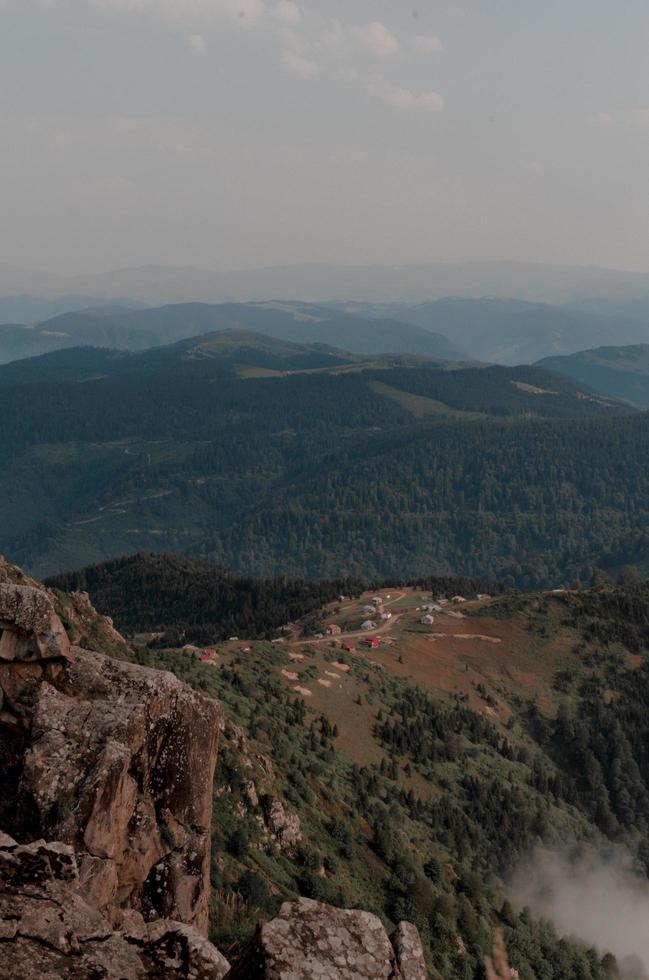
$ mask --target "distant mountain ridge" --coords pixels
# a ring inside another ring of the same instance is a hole
[[[141,350],[220,330],[247,330],[272,336],[280,340],[304,344],[319,343],[361,354],[372,354],[398,352],[455,360],[466,360],[469,356],[447,338],[415,324],[401,323],[393,319],[372,319],[305,304],[272,303],[256,304],[213,304],[188,303],[163,306],[159,308],[109,311],[93,310],[63,314],[31,328],[19,325],[0,325],[0,363],[64,348],[89,345],[129,350]]]
[[[535,363],[544,357],[569,354],[615,340],[624,343],[649,342],[649,314],[646,318],[589,312],[514,299],[467,299],[447,297],[434,302],[418,304],[374,304],[352,303],[331,305],[362,316],[391,317],[450,336],[476,360],[507,364]]]
[[[303,264],[220,272],[190,267],[148,266],[120,269],[104,273],[66,277],[0,265],[0,294],[31,293],[48,299],[77,293],[106,299],[126,296],[153,305],[194,300],[208,302],[265,300],[280,297],[308,302],[341,301],[381,302],[421,302],[448,296],[505,298],[515,296],[532,302],[566,303],[598,299],[625,301],[649,299],[649,274],[613,269],[492,260],[458,263],[433,263],[414,265],[367,265]]]

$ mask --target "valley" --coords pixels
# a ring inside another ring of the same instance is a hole
[[[325,603],[272,641],[255,639],[243,632],[207,647],[134,648],[137,661],[170,669],[203,692],[217,695],[229,716],[246,730],[255,752],[272,752],[276,786],[299,819],[302,839],[296,859],[264,855],[256,842],[255,817],[245,786],[214,802],[219,844],[214,938],[229,953],[251,929],[255,906],[273,910],[275,894],[291,895],[290,877],[297,875],[301,894],[380,910],[390,918],[406,915],[421,929],[432,977],[469,976],[479,968],[480,950],[496,922],[505,927],[512,961],[522,978],[531,980],[542,960],[550,977],[610,977],[611,961],[573,941],[561,940],[529,910],[520,910],[508,888],[510,874],[540,840],[558,853],[576,848],[605,851],[608,841],[630,847],[643,874],[648,853],[642,811],[649,787],[642,706],[647,686],[646,651],[649,640],[648,586],[599,585],[596,589],[489,595],[466,582],[449,580],[424,587],[385,585]],[[247,827],[248,843],[230,836],[234,811]],[[236,780],[237,764],[229,749],[219,771]],[[233,888],[244,900],[235,913],[227,902]],[[372,605],[377,628],[360,628]]]

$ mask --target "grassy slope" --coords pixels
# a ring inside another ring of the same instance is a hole
[[[561,779],[556,764],[527,723],[528,706],[535,705],[542,719],[577,710],[580,685],[602,682],[612,672],[638,669],[642,659],[617,640],[616,602],[589,593],[514,597],[462,607],[464,619],[444,613],[426,631],[418,624],[422,594],[410,589],[393,604],[394,617],[380,650],[345,654],[331,642],[253,643],[250,653],[240,653],[241,642],[220,644],[217,667],[202,665],[187,653],[140,653],[143,659],[156,661],[222,701],[229,715],[246,729],[256,750],[273,756],[277,786],[287,805],[299,814],[305,841],[294,859],[258,849],[255,812],[244,799],[235,758],[225,753],[221,776],[232,781],[233,791],[216,799],[213,936],[226,949],[238,948],[259,915],[270,915],[280,899],[303,893],[341,904],[375,909],[389,923],[403,916],[416,920],[425,938],[433,977],[481,977],[481,957],[498,925],[505,928],[514,963],[523,979],[605,976],[594,955],[557,940],[550,929],[503,904],[502,877],[541,837],[546,843],[600,841],[602,836],[580,804],[567,802],[560,791],[537,787],[540,772],[545,780]],[[423,756],[413,748],[390,749],[381,735],[381,726],[403,723],[410,716],[417,731],[443,730]],[[328,608],[326,616],[353,630],[361,614],[358,601]],[[606,646],[592,630],[603,621],[613,626]],[[247,830],[245,841],[237,833],[242,813]],[[294,688],[310,691],[301,701]],[[303,720],[294,710],[302,700]]]

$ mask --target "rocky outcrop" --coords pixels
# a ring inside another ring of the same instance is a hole
[[[401,922],[392,936],[391,940],[395,953],[396,962],[400,976],[405,980],[427,980],[428,975],[419,931],[413,923]]]
[[[212,784],[221,714],[219,706],[179,682],[174,675],[153,671],[72,646],[46,592],[30,586],[0,584],[0,653],[0,689],[3,701],[1,721],[8,736],[1,741],[0,761],[7,776],[0,785],[0,826],[23,844],[38,838],[68,843],[76,853],[81,890],[94,907],[112,920],[125,905],[142,913],[146,919],[170,916],[207,934]]]
[[[261,833],[258,846],[268,852],[294,858],[303,842],[303,838],[299,817],[287,809],[281,799],[276,795],[278,778],[271,760],[266,756],[252,749],[242,729],[228,720],[223,724],[222,743],[231,759],[236,759],[236,772],[243,784],[243,797],[239,805],[239,815],[251,814],[258,825]],[[225,781],[215,792],[222,795],[231,791],[231,787]]]
[[[161,980],[222,980],[229,970],[229,964],[212,945],[185,924],[159,919],[149,924],[136,912],[121,913],[119,924],[112,923],[87,901],[79,882],[74,850],[68,845],[39,841],[20,846],[7,835],[0,835],[0,980],[99,980],[137,980],[152,976]]]
[[[56,659],[71,660],[69,640],[48,596],[42,591],[36,588],[24,585],[0,584],[0,661],[18,661],[25,662]]]
[[[341,910],[302,897],[296,903],[284,903],[277,918],[261,926],[251,946],[227,976],[229,980],[337,980],[426,980],[423,952],[416,927],[401,923],[395,935],[396,942],[393,946],[381,921],[370,912]]]

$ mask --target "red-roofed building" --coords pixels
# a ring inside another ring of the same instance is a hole
[[[381,643],[380,637],[366,637],[362,642],[368,647],[372,649],[376,649],[380,647]]]

